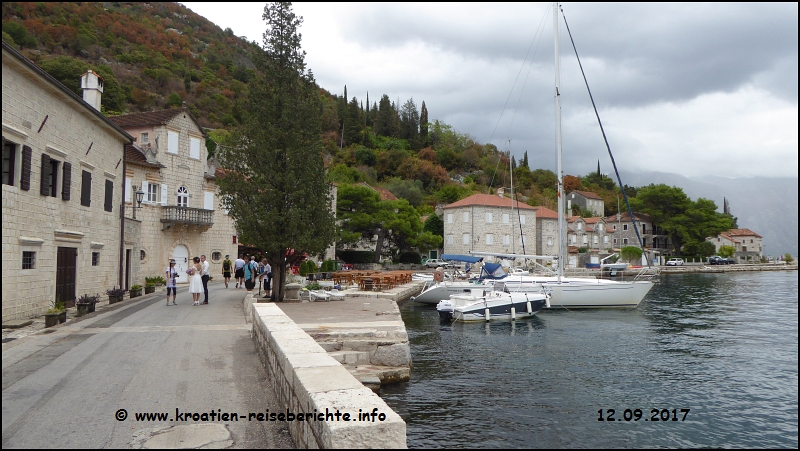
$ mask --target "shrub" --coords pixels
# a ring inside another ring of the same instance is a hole
[[[305,288],[309,290],[318,290],[322,289],[322,287],[319,283],[315,282],[313,282],[306,285]]]
[[[583,254],[588,252],[588,248],[586,247],[580,247],[578,250],[579,253]]]
[[[88,304],[94,304],[98,302],[99,302],[99,294],[92,295],[88,294],[84,294],[76,300],[76,304],[81,304],[79,305]]]
[[[633,246],[626,246],[621,249],[620,254],[621,258],[629,261],[631,261],[641,258],[642,254],[642,250],[640,248]]]
[[[114,288],[106,290],[106,294],[110,297],[119,297],[123,296],[126,292],[126,290],[121,288],[122,287],[118,288],[115,286]]]
[[[794,262],[794,259],[791,254],[787,253],[784,255],[784,259],[787,263],[791,263]]]

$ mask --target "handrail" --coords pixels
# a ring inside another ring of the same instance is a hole
[[[161,223],[178,223],[202,225],[213,225],[213,210],[209,210],[178,206],[162,206],[161,211],[162,209]]]

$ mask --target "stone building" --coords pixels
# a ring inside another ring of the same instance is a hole
[[[100,113],[100,95],[103,89],[102,78],[90,71],[82,76],[81,82],[86,94],[83,100],[3,41],[2,45],[3,131],[2,234],[3,238],[2,291],[2,320],[22,319],[42,314],[56,299],[71,306],[79,295],[101,293],[121,282],[124,267],[121,243],[125,239],[121,213],[125,171],[124,148],[134,138]]]
[[[125,219],[129,237],[139,236],[126,241],[126,251],[132,262],[132,270],[126,274],[125,284],[144,284],[144,278],[163,275],[170,259],[176,260],[180,276],[179,283],[189,282],[185,270],[193,257],[205,254],[210,264],[211,277],[222,277],[222,262],[227,254],[233,261],[237,257],[238,241],[234,222],[221,207],[216,179],[221,173],[212,160],[208,160],[204,131],[193,116],[184,108],[114,116],[109,119],[134,137],[135,142],[126,148],[127,170],[125,176]],[[142,200],[140,206],[136,200],[136,191],[141,192]]]
[[[705,240],[715,245],[715,252],[718,253],[721,246],[726,245],[736,248],[735,258],[738,263],[755,262],[759,262],[763,255],[762,236],[746,228],[744,229],[731,229],[725,232],[720,233],[717,237],[710,237]]]
[[[508,198],[486,194],[475,194],[444,207],[444,240],[443,249],[445,254],[459,254],[466,255],[470,252],[522,253],[533,254],[536,249],[536,210],[531,206],[514,201]]]
[[[634,213],[637,224],[639,224],[639,229],[643,245],[651,261],[658,262],[658,258],[674,255],[676,252],[668,236],[659,226],[655,224],[650,216],[642,213]],[[620,214],[605,217],[604,221],[607,225],[607,230],[611,237],[612,247],[615,252],[626,246],[639,246],[639,242],[629,213],[627,211]]]
[[[599,254],[604,253],[609,253],[612,248],[613,237],[608,225],[603,217],[593,217],[585,218],[574,216],[567,220],[568,225],[567,242],[569,246],[574,246],[578,248],[585,247],[590,252]]]
[[[566,195],[567,212],[572,212],[572,206],[577,205],[582,209],[589,210],[595,215],[600,216],[604,215],[604,200],[598,195],[592,192],[575,190]]]
[[[535,212],[536,222],[536,240],[535,255],[541,255],[558,256],[559,251],[558,232],[558,214],[554,211],[542,206],[533,207]]]

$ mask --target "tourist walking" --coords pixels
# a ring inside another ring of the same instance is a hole
[[[233,262],[229,259],[229,255],[226,255],[224,260],[222,264],[224,284],[227,289],[228,285],[231,278],[231,274],[233,266]]]
[[[201,255],[201,278],[203,286],[204,294],[204,299],[203,304],[208,304],[208,282],[210,278],[209,271],[210,267],[210,263],[206,259],[206,255]]]
[[[256,278],[258,269],[257,264],[255,261],[255,257],[251,255],[250,260],[244,267],[244,278],[245,280],[244,285],[247,291],[251,291],[254,289],[256,282]]]
[[[192,294],[194,306],[199,305],[200,294],[203,293],[203,286],[201,274],[202,268],[199,257],[193,257],[193,265],[190,265],[186,273],[191,277],[189,290]]]
[[[169,265],[165,272],[166,274],[166,286],[167,290],[166,305],[168,306],[172,305],[176,305],[176,294],[178,271],[175,269],[176,261],[173,259],[169,261]],[[172,303],[171,305],[169,299],[170,297],[170,292],[172,292]]]
[[[246,263],[243,258],[243,254],[239,254],[239,258],[234,262],[235,276],[237,281],[236,288],[244,287],[244,267]]]

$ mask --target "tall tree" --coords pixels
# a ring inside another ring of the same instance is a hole
[[[407,140],[411,149],[416,151],[421,149],[419,137],[419,129],[420,117],[412,97],[403,106],[400,113],[401,136],[400,137]]]
[[[530,169],[528,158],[528,154],[527,149],[524,153],[523,161],[522,162],[522,166],[526,167],[526,168]]]
[[[272,3],[265,6],[262,18],[266,21],[263,56],[256,55],[258,74],[251,84],[245,123],[229,145],[217,151],[226,174],[218,180],[223,204],[236,223],[241,242],[265,250],[276,274],[272,301],[283,301],[287,266],[302,260],[306,254],[315,255],[322,254],[335,238],[335,218],[331,208],[331,186],[325,175],[319,126],[320,102],[313,76],[306,68],[298,31],[303,19],[295,16],[290,3]]]
[[[421,147],[424,147],[428,145],[428,111],[426,106],[424,99],[421,106],[420,119],[419,117],[420,125],[420,139]]]

